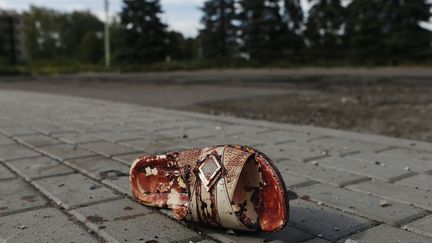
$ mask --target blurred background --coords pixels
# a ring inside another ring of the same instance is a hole
[[[432,42],[431,1],[425,0],[122,0],[0,0],[0,74],[3,78],[0,88],[48,92],[114,100],[139,104],[220,114],[381,134],[427,141],[432,141],[432,90],[431,86]]]

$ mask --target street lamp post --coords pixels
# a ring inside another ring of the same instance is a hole
[[[104,35],[105,53],[105,65],[107,68],[110,67],[110,44],[109,25],[109,4],[108,0],[104,0],[105,10],[105,22]]]

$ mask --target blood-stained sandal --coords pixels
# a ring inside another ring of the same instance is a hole
[[[289,209],[286,187],[277,169],[271,160],[264,154],[250,147],[237,145],[224,145],[211,147],[193,149],[161,155],[138,158],[132,165],[130,171],[130,182],[133,195],[142,203],[149,206],[172,209],[176,218],[205,223],[226,228],[248,231],[274,232],[282,229],[288,223]]]

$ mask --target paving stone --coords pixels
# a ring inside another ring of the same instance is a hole
[[[69,128],[63,127],[58,126],[53,124],[47,123],[32,123],[31,126],[33,129],[48,135],[53,134],[59,133],[72,132],[73,130]]]
[[[346,189],[334,187],[324,184],[315,184],[310,186],[295,189],[296,193],[303,194],[302,198],[307,199],[308,197],[317,202],[322,202],[326,205],[337,208],[343,211],[352,213],[364,217],[394,225],[399,225],[405,223],[422,216],[425,215],[426,211],[415,207],[393,201],[388,201],[389,205],[384,207],[380,205],[380,202],[383,198],[351,191]]]
[[[72,133],[62,133],[60,134],[54,134],[53,136],[67,143],[75,144],[84,143],[101,141],[101,138],[98,137],[90,134]]]
[[[98,242],[95,238],[88,234],[88,232],[76,225],[57,209],[51,208],[47,208],[6,216],[0,218],[0,242],[61,242],[81,242],[85,243],[90,242]]]
[[[31,158],[15,160],[8,162],[6,162],[15,172],[29,181],[35,179],[47,176],[68,174],[73,172],[72,169],[48,157],[34,157],[36,158]]]
[[[153,154],[157,154],[170,151],[178,150],[182,150],[188,148],[182,143],[176,142],[172,139],[162,140],[158,140],[145,139],[141,140],[136,140],[123,142],[119,143],[122,144],[135,148],[139,150],[145,151],[145,153]]]
[[[330,241],[325,240],[321,238],[313,238],[313,239],[306,241],[302,242],[305,243],[330,243]]]
[[[6,127],[0,128],[0,132],[1,132],[9,136],[30,135],[33,134],[37,134],[37,131],[33,130],[29,128],[18,126],[14,126],[16,127]]]
[[[398,168],[404,169],[408,167],[413,171],[420,172],[426,172],[428,171],[432,172],[432,159],[418,159],[414,157],[406,156],[407,157],[402,157],[395,155],[386,154],[382,153],[383,154],[369,153],[359,153],[357,154],[349,155],[349,158],[351,158],[362,161],[372,163],[376,163],[377,161],[386,165]]]
[[[2,180],[11,179],[15,177],[15,175],[8,169],[2,165],[0,163],[0,180]]]
[[[108,131],[96,133],[91,134],[94,135],[108,141],[115,142],[131,140],[135,140],[150,137],[148,138],[162,137],[156,133],[144,130],[139,130],[141,131],[122,132],[118,131]]]
[[[93,178],[97,180],[107,179],[112,180],[117,180],[121,177],[125,177],[128,178],[129,174],[129,167],[119,162],[100,156],[96,156],[94,157],[90,157],[78,159],[69,160],[65,161],[65,165],[66,164]]]
[[[285,184],[286,187],[289,188],[300,187],[313,184],[316,183],[304,177],[299,176],[295,175],[286,175],[282,174]]]
[[[57,177],[51,177],[33,181],[32,184],[36,186],[41,191],[52,200],[59,204],[59,201],[65,209],[81,206],[91,203],[99,202],[119,197],[113,191],[93,180],[80,174],[71,174]]]
[[[39,149],[45,153],[55,158],[60,160],[64,160],[78,158],[87,157],[95,155],[95,154],[87,150],[80,148],[80,147],[68,144],[57,144],[59,145],[55,145],[45,146]]]
[[[174,129],[170,129],[159,131],[158,130],[158,134],[160,134],[166,137],[177,138],[182,138],[197,139],[202,138],[213,137],[216,135],[207,129],[197,128],[183,129],[185,128],[172,128]]]
[[[87,149],[92,151],[103,155],[109,157],[116,155],[118,155],[132,153],[138,152],[137,149],[131,147],[123,146],[122,145],[103,141],[104,142],[100,142],[81,144],[80,146]]]
[[[16,179],[0,181],[0,215],[10,214],[21,211],[27,209],[36,208],[45,205],[46,201],[39,193],[26,183],[20,180]]]
[[[366,179],[366,177],[357,175],[328,168],[313,164],[294,161],[288,160],[283,160],[276,164],[278,168],[281,172],[284,177],[288,177],[292,174],[302,176],[311,180],[318,181],[331,184],[337,186],[344,186],[350,184],[357,183]]]
[[[345,213],[326,207],[318,206],[314,203],[308,202],[304,200],[295,200],[290,202],[290,225],[302,230],[314,236],[321,235],[322,238],[332,241],[334,241],[365,229],[372,225],[370,221],[356,216]]]
[[[403,227],[403,228],[414,232],[420,234],[430,237],[432,237],[432,215],[429,215],[429,216],[422,218],[411,223]]]
[[[380,152],[380,154],[381,154],[393,156],[397,156],[399,157],[412,159],[413,158],[420,160],[427,160],[432,161],[432,153],[430,152],[426,152],[414,149],[400,148],[393,148]]]
[[[139,157],[145,156],[149,155],[143,152],[137,152],[139,153],[134,153],[123,155],[114,156],[113,159],[117,161],[121,162],[129,166]]]
[[[195,147],[204,147],[216,145],[235,144],[246,145],[250,146],[255,147],[258,145],[265,145],[261,142],[262,143],[252,140],[246,140],[232,136],[215,136],[217,137],[213,137],[204,139],[192,140],[195,144],[194,148]]]
[[[8,137],[1,134],[0,135],[0,146],[2,145],[15,144],[15,141],[9,138]]]
[[[409,232],[405,230],[393,227],[388,225],[383,224],[378,226],[377,226],[365,231],[348,237],[340,241],[342,243],[346,242],[371,243],[394,242],[402,242],[419,243],[432,242],[432,238],[425,237],[415,233]],[[352,240],[347,242],[348,239]]]
[[[323,154],[319,151],[314,150],[295,148],[288,146],[288,143],[283,145],[272,145],[256,146],[257,149],[265,153],[271,157],[274,161],[278,161],[287,159],[301,162],[305,162],[318,159],[328,155]]]
[[[30,147],[40,147],[48,145],[52,145],[61,143],[62,142],[58,140],[48,136],[40,134],[36,134],[38,135],[32,135],[20,136],[16,138],[17,140],[26,145]]]
[[[198,241],[202,238],[197,233],[154,211],[146,207],[133,202],[128,199],[122,199],[91,206],[79,208],[69,212],[85,224],[108,242],[123,242],[152,241],[150,240],[165,242],[181,242]]]
[[[298,141],[288,144],[295,147],[302,147],[324,151],[330,154],[335,155],[344,155],[351,154],[357,152],[373,152],[382,150],[389,147],[388,145],[359,141],[339,138],[329,137],[320,138],[309,142],[302,142]]]
[[[361,192],[365,193],[369,193],[375,195],[392,200],[408,204],[411,204],[425,209],[432,210],[432,192],[424,190],[406,187],[399,185],[391,184],[386,182],[375,180],[371,180],[355,185],[349,186],[350,189]]]
[[[237,231],[235,231],[236,235],[230,235],[226,233],[226,230],[217,228],[211,228],[203,225],[191,224],[201,232],[203,232],[212,238],[221,242],[227,242],[232,243],[237,242],[242,243],[275,242],[283,242],[290,243],[301,242],[310,239],[314,237],[302,231],[292,227],[288,226],[282,230],[278,232],[274,233],[252,233]]]
[[[345,157],[329,157],[317,160],[319,165],[339,170],[372,178],[374,178],[386,181],[393,181],[398,180],[414,174],[404,169],[386,166],[382,164],[369,163]]]
[[[420,174],[418,175],[413,176],[394,182],[397,184],[418,188],[431,191],[432,189],[432,175]]]
[[[40,156],[40,153],[37,152],[26,147],[22,145],[14,144],[10,144],[12,145],[6,145],[0,146],[0,160],[7,161],[7,160],[11,160],[23,158],[27,158],[31,157]]]

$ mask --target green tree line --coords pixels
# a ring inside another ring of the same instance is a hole
[[[202,7],[202,26],[197,37],[185,38],[181,33],[170,31],[167,25],[161,20],[162,8],[159,0],[137,0],[123,2],[122,10],[110,26],[113,62],[119,65],[137,64],[142,65],[162,62],[199,60],[216,63],[235,63],[266,64],[289,63],[302,65],[317,64],[340,64],[381,65],[430,62],[432,50],[432,35],[430,30],[421,26],[431,18],[431,6],[427,0],[353,0],[346,2],[339,0],[312,0],[311,8],[306,11],[301,7],[301,0],[206,0]],[[79,62],[102,65],[104,56],[103,41],[103,22],[87,10],[68,13],[32,6],[24,15],[24,45],[28,63],[33,63],[56,60],[74,60]]]

